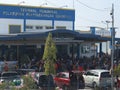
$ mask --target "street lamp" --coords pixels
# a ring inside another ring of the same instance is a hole
[[[109,23],[111,23],[111,21],[107,20],[105,21],[101,21],[102,23],[107,25],[106,30],[110,29],[109,28]]]
[[[102,21],[102,23],[107,25],[106,30],[110,29],[109,28],[109,23],[111,23],[111,21],[107,20],[106,21]],[[106,41],[106,53],[108,53],[108,41]]]
[[[64,5],[60,7],[59,8],[69,7],[67,6],[69,5]]]
[[[39,6],[41,7],[45,5],[47,5],[47,3],[44,3]]]
[[[25,3],[25,1],[22,1],[17,4],[20,5],[23,3]]]

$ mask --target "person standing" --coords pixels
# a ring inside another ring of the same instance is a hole
[[[4,71],[8,71],[8,63],[5,63],[4,70]]]

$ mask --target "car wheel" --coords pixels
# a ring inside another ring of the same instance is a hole
[[[97,90],[97,86],[96,82],[93,82],[93,89],[96,90]]]

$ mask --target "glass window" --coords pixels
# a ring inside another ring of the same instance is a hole
[[[51,26],[47,26],[44,28],[49,29],[53,29],[53,27]]]
[[[107,77],[111,77],[110,73],[108,72],[103,72],[101,73],[101,77],[104,77],[102,78]]]
[[[43,26],[36,26],[36,29],[43,29]]]
[[[66,75],[64,74],[62,74],[62,78],[66,78]]]
[[[89,71],[85,73],[85,75],[94,76],[92,75],[94,74]]]
[[[47,84],[46,83],[48,82],[47,77],[46,75],[41,75],[39,78],[39,83]]]
[[[28,26],[27,24],[26,29],[33,29],[33,26],[29,25]]]
[[[61,74],[57,74],[56,77],[61,77]]]
[[[56,29],[66,29],[66,26],[57,26]]]
[[[9,25],[9,33],[11,34],[20,33],[21,31],[21,26],[19,25]]]
[[[19,74],[15,73],[5,73],[1,76],[6,77],[17,76]]]

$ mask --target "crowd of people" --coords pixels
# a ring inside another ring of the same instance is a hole
[[[61,58],[57,58],[57,59],[54,64],[55,64],[55,68],[57,73],[63,71],[78,70],[82,71],[83,70],[94,69],[98,68],[98,69],[102,68],[100,69],[106,69],[110,70],[111,66],[111,57],[107,54],[103,54],[100,58],[99,56],[95,57],[93,56],[88,58],[88,57],[77,58],[73,58],[72,56],[72,58],[68,56],[69,57],[64,58],[60,57]],[[42,72],[44,71],[44,60],[40,59],[42,60],[38,60],[34,58],[35,59],[33,59],[28,63],[23,64],[21,67],[22,68],[36,69],[37,71]],[[114,61],[114,66],[118,65],[119,63],[118,59],[117,61]]]
[[[66,58],[61,58],[63,57],[57,58],[57,59],[54,64],[55,66],[56,73],[58,73],[64,71],[69,71],[76,70],[85,71],[91,69],[105,69],[110,70],[111,68],[111,56],[107,54],[102,54],[100,58],[99,55],[96,57],[95,56],[89,57],[75,58],[67,56]],[[40,72],[44,72],[45,68],[44,70],[44,60],[41,59],[39,60],[35,58],[33,58],[29,63],[25,63],[22,65],[21,66],[21,67],[16,66],[16,69],[20,68],[25,69],[35,69],[35,70]],[[120,65],[120,61],[118,60],[113,60],[115,61],[113,63],[115,68],[117,66]],[[116,79],[118,83],[117,82],[116,87],[120,87],[120,81],[117,75],[116,78]],[[9,64],[5,63],[4,70],[7,71],[8,71],[9,67],[8,69],[8,65]]]

